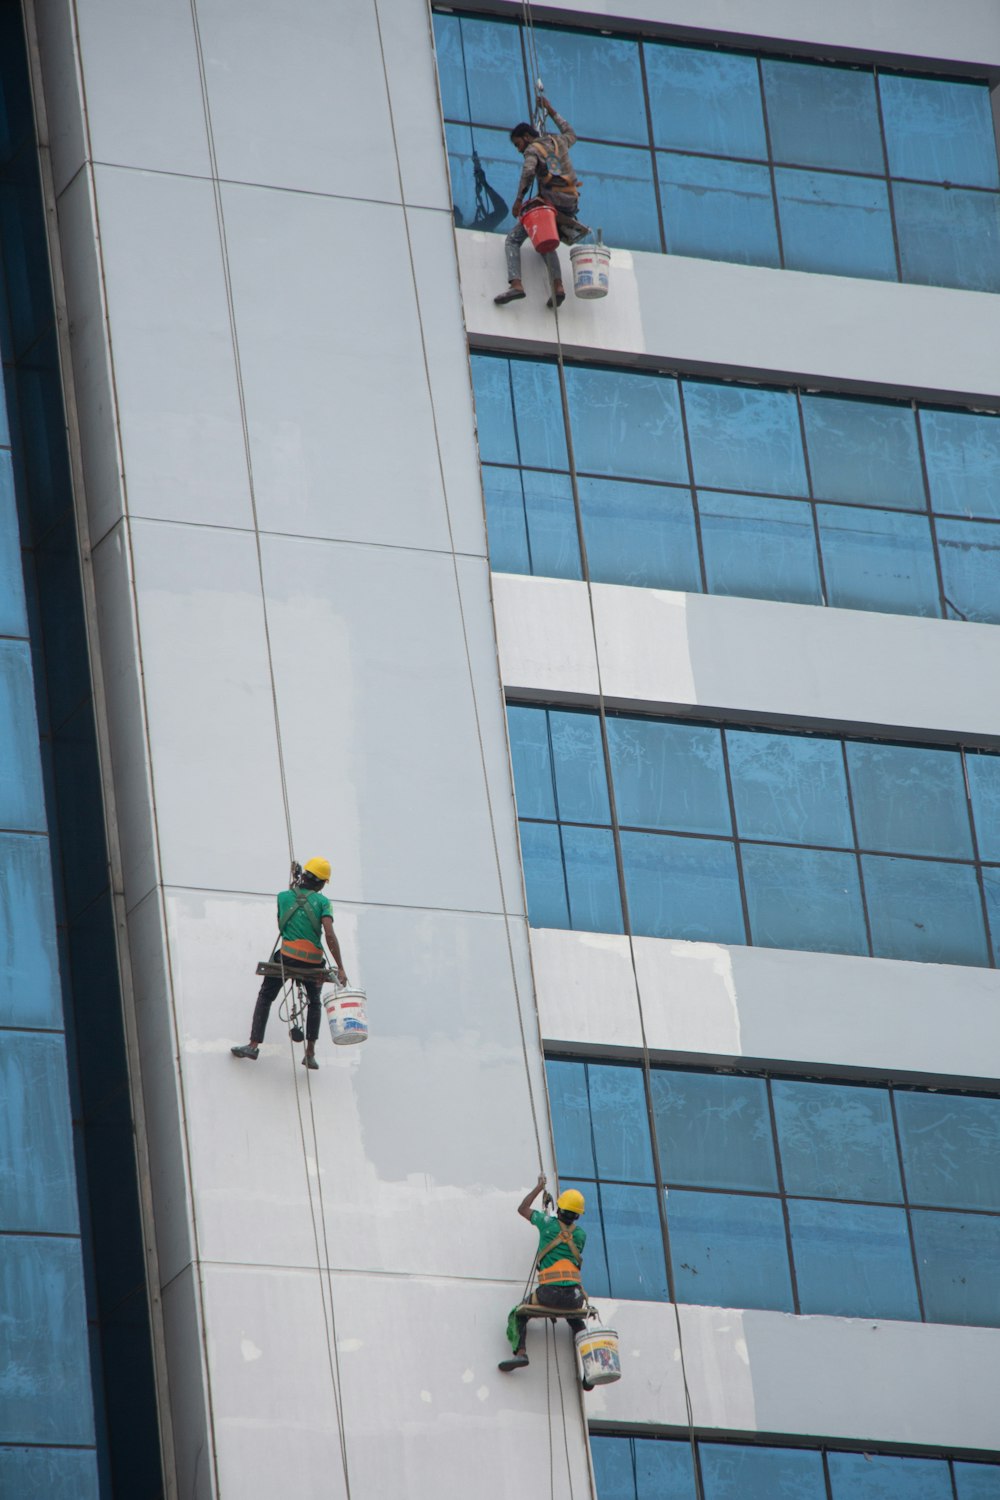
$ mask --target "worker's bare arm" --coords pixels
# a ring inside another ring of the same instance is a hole
[[[567,147],[571,146],[577,142],[577,136],[571,125],[562,117],[558,113],[547,98],[542,95],[539,101],[565,138]]]
[[[530,1222],[530,1218],[534,1201],[546,1186],[546,1178],[545,1174],[540,1174],[535,1187],[529,1191],[520,1204],[517,1211],[521,1216]]]
[[[347,984],[347,976],[343,966],[341,953],[338,940],[335,933],[332,918],[325,915],[322,920],[324,932],[327,944],[335,964],[338,982],[342,985]]]

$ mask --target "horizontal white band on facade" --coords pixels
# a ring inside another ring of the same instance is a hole
[[[635,973],[626,936],[537,928],[531,930],[531,948],[541,1028],[546,1045],[580,1050],[580,1055],[638,1053],[642,1044],[636,982],[641,997],[647,1044],[654,1054],[726,1065],[748,1060],[820,1066],[835,1075],[842,1069],[924,1079],[983,1080],[1000,1076],[1000,970],[644,937],[634,938]]]
[[[1000,402],[1000,297],[987,293],[743,265],[688,257],[615,249],[614,224],[604,224],[604,237],[612,249],[610,295],[595,302],[568,297],[560,313],[560,332],[567,358],[599,359],[708,372],[725,377],[816,381],[838,389],[915,395],[944,401]],[[465,316],[471,343],[533,353],[553,353],[555,333],[541,258],[532,253],[523,256],[527,301],[496,308],[492,299],[505,283],[502,236],[461,230],[457,234]],[[511,185],[517,179],[512,148]]]
[[[777,1433],[836,1439],[867,1439],[876,1444],[915,1444],[996,1451],[995,1391],[1000,1380],[1000,1330],[941,1325],[681,1306],[684,1357],[696,1428],[705,1431]],[[623,1380],[597,1389],[586,1398],[590,1421],[687,1426],[673,1307],[666,1303],[599,1301],[602,1321],[619,1332]]]
[[[817,729],[867,729],[925,737],[1000,743],[1000,700],[990,686],[1000,680],[1000,631],[992,626],[766,601],[599,584],[592,588],[602,690],[609,707],[712,716],[774,724],[804,722]],[[599,692],[598,665],[585,583],[496,573],[492,584],[502,679],[509,697],[594,704]]]

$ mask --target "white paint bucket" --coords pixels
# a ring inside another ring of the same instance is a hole
[[[612,1383],[622,1378],[617,1331],[609,1328],[596,1327],[576,1334],[575,1343],[581,1365],[582,1377],[585,1383],[594,1386]]]
[[[368,1036],[368,1026],[366,1010],[366,995],[363,990],[344,987],[336,987],[324,994],[324,1004],[334,1044],[340,1046],[357,1044],[366,1040]]]
[[[570,250],[570,259],[573,273],[574,291],[577,298],[594,299],[606,296],[609,290],[610,250],[601,243],[594,245],[577,245]]]

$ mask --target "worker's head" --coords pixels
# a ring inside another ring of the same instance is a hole
[[[331,865],[329,860],[321,857],[314,857],[303,865],[302,886],[308,890],[320,890],[325,883],[331,878]]]
[[[585,1201],[582,1193],[575,1189],[568,1189],[561,1194],[557,1201],[557,1216],[560,1221],[568,1225],[573,1224],[585,1210]]]
[[[535,127],[525,121],[514,126],[510,133],[510,138],[516,149],[523,154],[531,143],[538,138],[539,133]]]

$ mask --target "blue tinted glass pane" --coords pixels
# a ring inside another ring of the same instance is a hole
[[[540,74],[548,97],[564,118],[583,134],[601,139],[634,142],[648,139],[637,42],[565,29],[535,28],[533,32]]]
[[[585,1063],[548,1059],[545,1063],[557,1163],[560,1177],[567,1179],[578,1177],[593,1178],[596,1174],[593,1151],[589,1102]]]
[[[493,570],[578,580],[582,575],[571,485],[568,476],[519,470],[484,467],[483,475],[491,564]]]
[[[678,1302],[739,1308],[766,1308],[791,1311],[793,1306],[782,1209],[778,1199],[671,1189],[666,1196],[671,1253]]]
[[[986,523],[942,519],[935,524],[945,596],[950,603],[949,616],[957,609],[966,620],[1000,624],[1000,527]]]
[[[775,1079],[772,1089],[785,1189],[791,1194],[900,1203],[902,1199],[899,1169],[888,1092],[884,1089]]]
[[[997,1266],[1000,1259],[1000,1218],[984,1215],[965,1216],[961,1214],[914,1210],[911,1216],[926,1317],[930,1321],[994,1327],[1000,1325],[1000,1280],[997,1276]]]
[[[623,932],[620,892],[613,840],[610,830],[562,826],[561,833],[564,854],[571,924],[575,930]]]
[[[816,506],[829,606],[940,617],[941,609],[929,519],[925,516],[841,506],[821,505]]]
[[[590,576],[596,582],[701,592],[701,580],[690,491],[661,486],[584,478],[578,481]]]
[[[813,604],[823,603],[811,509],[801,501],[699,491],[698,504],[709,593]]]
[[[848,742],[846,747],[859,844],[868,849],[972,858],[972,843],[960,752],[926,747]]]
[[[527,466],[546,468],[567,469],[568,463],[557,367],[551,364],[513,359],[511,366],[518,453],[518,461]]]
[[[1000,1500],[1000,1465],[960,1462],[956,1461],[953,1466],[958,1500]]]
[[[30,649],[26,641],[0,640],[0,827],[10,830],[45,831],[46,823],[39,755],[39,744]]]
[[[913,76],[881,74],[879,79],[890,173],[897,176],[983,187],[996,187],[1000,184],[989,88],[985,83],[921,78]]]
[[[775,173],[785,262],[787,268],[896,281],[897,276],[886,185],[881,181],[865,178],[778,168]]]
[[[762,65],[773,157],[777,161],[799,165],[881,173],[884,169],[873,71],[789,61],[763,60]]]
[[[606,1252],[610,1295],[617,1298],[632,1298],[644,1300],[665,1300],[667,1296],[666,1276],[656,1198],[656,1189],[651,1187],[629,1187],[605,1184],[599,1189]],[[591,1291],[592,1285],[588,1265],[584,1272],[586,1285]]]
[[[991,948],[994,964],[1000,968],[1000,869],[984,867],[982,872],[984,889],[988,914],[988,920],[991,937]]]
[[[606,824],[611,822],[599,717],[594,714],[550,710],[548,714],[554,762],[558,816],[564,820]]]
[[[56,1234],[76,1233],[78,1229],[76,1183],[72,1151],[72,1131],[63,1036],[0,1031],[0,1224],[7,1230],[40,1231]]]
[[[584,1282],[590,1296],[606,1296],[610,1295],[605,1239],[605,1231],[599,1189],[597,1183],[578,1180],[575,1185],[583,1191],[586,1204],[586,1231],[585,1264],[583,1272]],[[650,1189],[639,1189],[635,1191],[646,1192]]]
[[[855,856],[851,853],[743,844],[742,857],[752,943],[758,946],[866,955],[868,949]]]
[[[593,228],[602,228],[606,240],[624,248],[657,252],[662,249],[650,157],[648,151],[580,142],[573,149],[573,163],[582,180],[580,217]]]
[[[729,835],[732,830],[726,790],[720,731],[714,728],[614,716],[607,720],[608,737],[618,818],[621,825]]]
[[[696,1500],[690,1445],[679,1440],[649,1439],[635,1438],[634,1442],[637,1500]],[[604,1500],[603,1493],[599,1493],[599,1500]]]
[[[53,892],[48,840],[42,837],[0,832],[0,906],[5,914],[0,926],[0,1025],[46,1028],[63,1025],[53,909]]]
[[[598,1178],[652,1183],[653,1171],[643,1074],[639,1067],[592,1064],[587,1067],[597,1163]]]
[[[632,931],[638,935],[742,944],[746,939],[741,909],[734,851],[730,844],[672,836],[627,832],[620,835]]]
[[[801,1313],[820,1313],[839,1316],[877,1317],[919,1320],[919,1311],[905,1211],[901,1208],[790,1199],[788,1206]]]
[[[702,486],[804,495],[808,493],[796,401],[793,393],[689,381],[683,382],[695,481]]]
[[[822,1456],[816,1451],[702,1443],[699,1447],[706,1500],[826,1500]]]
[[[894,182],[893,191],[903,281],[993,292],[1000,290],[1000,198],[997,194]]]
[[[519,830],[529,921],[535,927],[569,928],[570,922],[561,844],[558,827],[550,824],[528,823],[521,821]]]
[[[507,712],[512,762],[518,808],[521,817],[555,819],[556,812],[546,710],[509,705]]]
[[[475,353],[470,356],[475,398],[477,433],[482,462],[514,464],[519,462],[514,421],[509,360]]]
[[[99,1486],[96,1454],[93,1450],[72,1452],[49,1448],[12,1448],[0,1449],[0,1496],[19,1497],[44,1496],[46,1500],[99,1500]]]
[[[525,116],[527,98],[518,25],[492,20],[438,14],[433,19],[444,118],[475,122],[510,128]]]
[[[932,505],[936,511],[970,517],[991,517],[1000,519],[1000,416],[962,411],[921,408],[920,415]]]
[[[745,838],[851,847],[853,842],[841,745],[838,741],[765,732],[728,729],[726,734],[738,832]]]
[[[947,1462],[940,1460],[862,1453],[833,1452],[828,1454],[833,1500],[952,1500],[952,1488]]]
[[[10,450],[1,450],[0,455],[0,635],[27,635],[27,628],[21,560],[19,528],[14,496],[12,464]],[[2,389],[0,385],[0,407],[3,406]]]
[[[620,372],[573,366],[566,371],[567,390],[571,414],[577,469],[583,473],[603,474],[618,478],[642,478],[687,484],[688,476],[677,384],[673,378],[629,372]]]
[[[914,411],[906,405],[804,394],[802,404],[814,496],[818,498],[871,503],[908,509],[925,509],[925,504]]]
[[[590,1448],[598,1500],[636,1500],[636,1489],[631,1440],[623,1437],[604,1436],[592,1433],[590,1437]]]
[[[668,253],[775,267],[781,265],[769,171],[766,167],[710,158],[658,153],[657,161]]]
[[[493,570],[518,574],[530,574],[532,570],[528,546],[524,496],[521,471],[484,466],[482,474],[489,548],[490,565]]]
[[[464,124],[447,124],[445,128],[455,223],[459,227],[508,232],[515,223],[508,209],[515,195],[518,177],[517,161],[507,131],[482,128],[471,129]],[[484,196],[482,204],[478,201],[474,168],[474,156],[476,151],[488,182],[500,196],[501,208]],[[504,213],[502,205],[507,205],[508,211]]]
[[[777,1191],[777,1178],[766,1088],[762,1079],[655,1069],[651,1076],[651,1089],[662,1173],[666,1182],[738,1190]]]
[[[750,55],[676,46],[646,41],[643,45],[655,144],[659,146],[766,160],[767,152],[756,60]]]
[[[895,1097],[909,1201],[934,1206],[1000,1211],[1000,1099],[900,1091]]]
[[[925,962],[985,965],[988,960],[978,887],[974,870],[967,866],[875,856],[863,856],[863,874],[875,956],[912,959]]]
[[[980,857],[985,860],[1000,861],[1000,755],[966,751],[966,762]]]
[[[63,1445],[92,1444],[94,1440],[92,1396],[87,1347],[86,1312],[80,1244],[77,1239],[6,1235],[0,1260],[0,1303],[5,1311],[0,1323],[0,1441]]]

